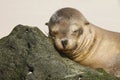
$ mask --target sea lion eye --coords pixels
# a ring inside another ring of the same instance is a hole
[[[83,33],[83,29],[81,28],[79,29],[74,31],[73,33],[77,33],[82,34]]]
[[[57,35],[59,33],[55,31],[51,33],[53,34],[51,35]]]
[[[79,30],[76,30],[72,33],[76,33],[80,31]]]

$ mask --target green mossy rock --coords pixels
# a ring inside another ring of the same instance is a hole
[[[0,80],[120,80],[120,79],[114,76],[110,75],[106,73],[102,70],[94,70],[87,67],[82,66],[75,62],[71,60],[66,57],[62,57],[55,49],[52,43],[50,38],[46,37],[37,27],[32,27],[20,25],[17,25],[13,30],[8,36],[1,39],[0,42]]]

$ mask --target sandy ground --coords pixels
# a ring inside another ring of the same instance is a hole
[[[19,24],[27,25],[31,26],[35,26],[39,27],[46,35],[48,33],[48,29],[46,25],[45,27],[45,23],[49,21],[50,16],[57,10],[64,7],[72,7],[80,10],[88,20],[94,24],[95,24],[103,28],[114,31],[120,32],[120,0],[0,0],[0,34],[0,38],[1,38],[9,34],[13,28],[15,26]]]

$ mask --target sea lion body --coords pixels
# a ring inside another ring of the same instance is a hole
[[[111,73],[119,77],[120,75],[120,33],[105,30],[94,25],[87,21],[85,17],[77,10],[72,8],[63,8],[59,10],[54,14],[52,16],[48,24],[49,28],[49,33],[52,38],[56,48],[64,53],[70,58],[75,61],[81,64],[92,67],[93,68],[102,68],[109,73]]]

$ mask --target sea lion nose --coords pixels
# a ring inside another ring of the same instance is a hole
[[[66,46],[68,42],[68,40],[63,40],[61,41],[63,48],[66,48]]]

